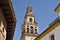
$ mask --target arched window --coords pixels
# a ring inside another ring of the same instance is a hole
[[[35,28],[37,28],[36,26]]]
[[[35,29],[35,34],[37,34],[37,29]]]
[[[28,25],[27,27],[29,27]]]
[[[29,21],[32,22],[32,18],[30,18]]]
[[[32,12],[31,8],[30,11],[31,12]]]
[[[33,26],[31,26],[31,33],[33,33]]]
[[[29,33],[29,28],[27,28],[27,33]]]

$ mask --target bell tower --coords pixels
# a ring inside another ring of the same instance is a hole
[[[32,10],[32,7],[29,5],[26,10],[26,14],[24,18],[24,22],[22,26],[21,27],[22,30],[21,35],[21,40],[34,40],[38,35],[38,25],[35,19],[35,17]]]

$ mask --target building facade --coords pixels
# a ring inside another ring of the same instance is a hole
[[[54,11],[58,13],[59,15],[49,26],[49,28],[48,28],[35,39],[36,40],[60,40],[60,2],[59,4],[55,9]]]
[[[26,12],[26,14],[24,18],[24,22],[22,26],[21,27],[22,32],[21,33],[21,40],[34,40],[38,35],[38,25],[35,19],[35,17],[33,13],[32,8],[31,6],[28,6]]]
[[[3,15],[1,8],[0,6],[0,40],[6,40],[6,30],[7,24],[4,16]]]
[[[0,0],[0,40],[13,40],[14,30],[15,30],[16,20],[15,14],[13,8],[11,0]]]

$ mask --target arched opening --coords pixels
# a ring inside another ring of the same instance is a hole
[[[27,27],[29,27],[28,25]]]
[[[37,34],[37,29],[35,29],[35,34]]]
[[[32,12],[31,8],[30,11],[31,12]]]
[[[31,26],[31,33],[33,33],[33,26]]]
[[[29,33],[29,28],[27,28],[27,33]]]
[[[30,18],[29,21],[32,22],[32,18]]]

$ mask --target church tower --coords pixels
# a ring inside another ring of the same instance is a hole
[[[38,25],[36,21],[35,22],[35,17],[33,13],[32,8],[31,6],[28,6],[26,12],[26,14],[24,18],[24,22],[22,26],[21,27],[22,32],[21,33],[21,40],[34,40],[38,35]]]

